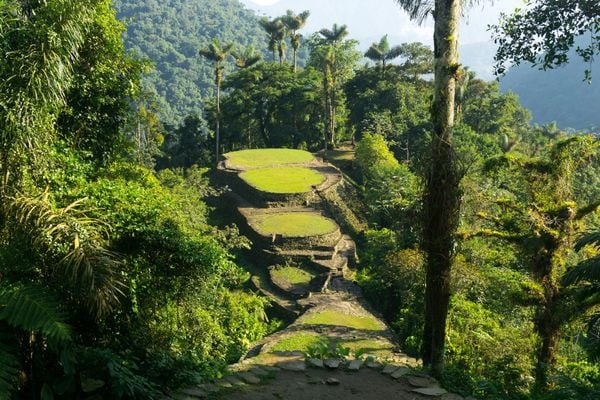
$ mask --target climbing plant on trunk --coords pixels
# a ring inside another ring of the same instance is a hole
[[[579,281],[577,270],[567,264],[566,259],[571,252],[574,238],[585,231],[585,218],[600,206],[600,200],[585,204],[578,200],[575,192],[574,181],[577,170],[591,161],[598,149],[599,142],[591,137],[573,137],[556,143],[544,157],[528,158],[510,152],[487,161],[483,170],[494,175],[496,185],[490,201],[495,212],[492,216],[482,212],[478,215],[482,221],[480,229],[463,234],[467,237],[478,236],[496,238],[516,245],[524,256],[524,260],[529,266],[535,286],[529,289],[535,300],[534,328],[539,338],[535,371],[536,391],[543,392],[548,388],[548,373],[555,363],[561,336],[561,327],[598,302],[580,300],[581,291],[572,285]]]
[[[444,358],[446,323],[450,297],[450,276],[454,253],[456,230],[458,226],[461,194],[459,187],[461,176],[453,145],[453,131],[455,116],[455,95],[456,81],[459,69],[458,40],[458,30],[461,8],[461,0],[440,0],[430,1],[396,0],[413,18],[422,21],[432,12],[434,17],[434,95],[431,110],[433,126],[429,167],[425,179],[425,192],[423,202],[423,232],[422,245],[427,255],[426,272],[425,317],[422,354],[425,365],[429,366],[434,374],[440,375],[444,367]]]

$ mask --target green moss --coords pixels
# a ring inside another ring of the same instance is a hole
[[[323,235],[334,232],[337,228],[335,222],[316,213],[310,212],[292,212],[288,213],[278,213],[258,215],[251,219],[251,223],[256,230],[262,235],[267,236],[275,234],[279,234],[289,237],[305,237]]]
[[[342,313],[342,312],[330,310],[320,312],[310,315],[301,321],[303,324],[320,325],[329,325],[344,326],[356,329],[378,331],[384,330],[385,328],[382,323],[372,316],[360,316]]]
[[[309,284],[314,277],[315,276],[301,269],[295,267],[287,266],[289,267],[284,267],[273,270],[272,274],[274,278],[278,280],[287,282],[292,285]]]
[[[340,344],[343,347],[349,348],[353,353],[360,350],[368,354],[373,354],[381,357],[385,354],[388,354],[392,352],[394,348],[392,344],[389,342],[370,339],[362,339],[358,340],[346,341],[341,341]]]
[[[312,186],[319,185],[325,181],[326,177],[318,172],[308,168],[302,167],[274,167],[272,168],[265,168],[249,170],[240,174],[240,178],[250,185],[261,191],[269,193],[305,193],[311,191]]]
[[[300,333],[284,337],[279,341],[272,347],[271,351],[306,351],[308,347],[314,345],[318,343],[322,340],[320,336],[316,333]]]
[[[310,153],[302,150],[284,149],[257,149],[255,150],[245,150],[227,153],[224,155],[229,163],[230,167],[240,169],[248,169],[261,168],[270,166],[292,164],[302,164],[314,160],[314,156]]]
[[[271,352],[302,351],[307,351],[309,347],[325,342],[329,347],[333,348],[338,344],[345,348],[349,348],[353,354],[358,350],[362,350],[363,353],[372,354],[383,358],[391,354],[393,350],[393,345],[389,342],[381,340],[369,339],[345,340],[338,340],[340,339],[320,335],[316,333],[309,333],[303,332],[284,337],[271,348]]]

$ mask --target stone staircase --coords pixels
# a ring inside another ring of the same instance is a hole
[[[311,162],[303,165],[325,175],[325,181],[310,192],[288,196],[265,194],[248,187],[238,175],[241,171],[231,167],[225,159],[218,167],[221,181],[232,189],[224,195],[223,201],[228,203],[232,218],[242,233],[252,240],[251,259],[260,261],[251,280],[253,287],[271,300],[273,308],[293,323],[283,330],[274,334],[255,344],[240,363],[229,367],[229,374],[211,383],[184,389],[167,397],[172,399],[191,400],[200,398],[255,399],[268,397],[254,396],[245,397],[244,392],[253,393],[249,386],[261,384],[278,386],[278,381],[286,380],[293,384],[309,376],[307,384],[339,385],[341,380],[350,386],[355,378],[342,375],[331,376],[331,372],[338,369],[348,375],[367,369],[371,374],[366,379],[367,383],[384,376],[398,386],[398,393],[405,394],[394,398],[410,400],[441,396],[444,400],[459,400],[463,397],[447,393],[435,380],[411,369],[419,366],[419,361],[400,352],[394,345],[392,332],[364,301],[360,287],[349,278],[358,261],[354,240],[339,228],[326,234],[306,237],[288,237],[275,231],[272,235],[261,234],[255,224],[255,218],[282,213],[309,213],[334,219],[327,211],[340,206],[327,204],[328,194],[343,182],[343,176],[334,166],[315,159]],[[305,360],[302,351],[277,351],[278,344],[300,335],[322,338],[333,342],[346,343],[368,342],[386,349],[385,361],[372,356],[365,360]],[[278,269],[288,266],[313,277],[309,282],[294,284],[278,278]],[[324,321],[322,316],[332,314],[370,321],[373,326],[362,327]],[[320,398],[309,394],[289,397],[295,399]],[[382,381],[378,385],[380,390],[390,385]],[[285,394],[287,389],[285,381],[279,391]],[[272,393],[277,398],[288,398],[284,395]],[[318,372],[307,374],[307,368]],[[290,374],[302,374],[295,377]]]

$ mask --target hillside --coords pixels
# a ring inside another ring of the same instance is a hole
[[[175,124],[187,115],[200,113],[204,100],[213,96],[213,73],[209,63],[198,55],[198,50],[216,38],[224,42],[233,42],[245,46],[251,44],[262,51],[266,50],[264,34],[257,21],[257,17],[236,0],[170,0],[166,1],[148,0],[115,0],[118,18],[127,22],[127,30],[124,35],[125,47],[150,60],[155,64],[155,71],[145,78],[145,88],[156,95],[162,121]]]
[[[572,128],[578,130],[598,129],[600,125],[600,82],[600,78],[598,68],[593,69],[593,82],[589,84],[583,81],[584,71],[590,67],[581,61],[579,57],[571,55],[569,64],[563,67],[552,70],[542,71],[528,65],[522,65],[511,69],[500,81],[500,89],[505,92],[510,90],[518,94],[522,105],[531,110],[533,117],[533,122],[540,124],[555,122],[562,128]]]

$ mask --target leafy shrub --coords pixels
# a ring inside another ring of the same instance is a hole
[[[359,273],[357,278],[365,294],[391,324],[398,335],[400,344],[404,351],[415,355],[419,353],[423,320],[423,300],[425,280],[423,265],[424,260],[423,255],[420,251],[412,249],[398,250],[394,248],[395,237],[391,231],[387,230],[380,231],[367,231],[366,236],[367,242],[363,265],[363,269]]]

